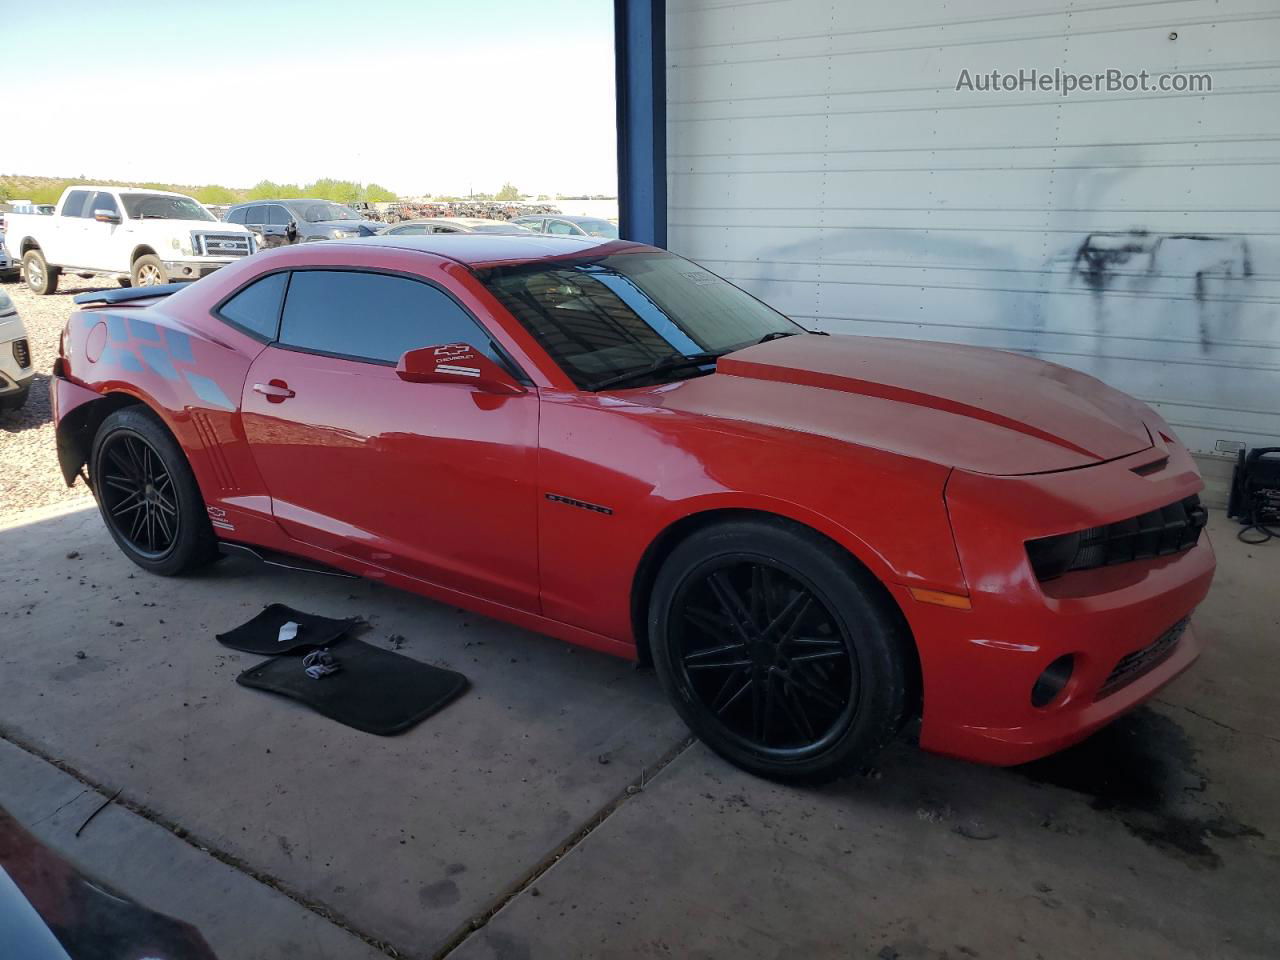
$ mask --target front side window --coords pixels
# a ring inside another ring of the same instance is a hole
[[[737,287],[686,260],[669,254],[640,252],[531,263],[477,271],[482,282],[529,331],[576,384],[583,389],[598,389],[626,377],[629,386],[700,373],[697,365],[686,365],[670,372],[654,369],[669,361],[680,362],[682,358],[713,358],[772,337],[803,333],[803,329]]]
[[[159,194],[133,193],[122,193],[121,198],[127,216],[134,220],[159,219],[197,221],[216,221],[215,217],[196,201],[188,197]]]
[[[566,221],[558,220],[547,221],[546,233],[561,235],[577,235],[580,231],[572,224]]]
[[[292,218],[289,211],[284,206],[276,204],[268,206],[268,218],[267,223],[271,225],[286,226],[291,222]]]
[[[224,319],[263,340],[270,341],[276,338],[282,300],[289,276],[287,271],[266,276],[249,284],[221,305],[217,313]]]
[[[94,216],[98,210],[103,210],[113,214],[119,215],[119,211],[117,203],[113,195],[106,192],[98,192],[95,197],[91,206],[89,215]]]
[[[501,363],[488,335],[467,312],[443,291],[423,282],[393,275],[337,270],[294,271],[288,290],[279,333],[280,344],[311,352],[393,364],[408,350],[462,341]]]
[[[425,235],[428,231],[428,226],[423,224],[408,224],[393,228],[386,232],[391,235]]]

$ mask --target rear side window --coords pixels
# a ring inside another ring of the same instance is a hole
[[[501,364],[487,334],[466,311],[442,291],[426,283],[391,275],[345,271],[310,270],[293,272],[278,338],[281,344],[312,352],[394,365],[407,350],[463,341]]]
[[[86,216],[85,211],[88,204],[87,202],[91,195],[90,191],[77,190],[71,192],[65,200],[61,210],[61,216],[80,218]]]
[[[282,300],[289,276],[286,271],[261,278],[241,290],[224,303],[218,311],[219,316],[230,323],[263,340],[270,341],[276,338]]]

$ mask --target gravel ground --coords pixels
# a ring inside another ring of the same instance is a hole
[[[91,496],[82,481],[68,489],[62,479],[56,456],[54,428],[51,417],[48,377],[57,354],[59,336],[74,307],[72,296],[86,291],[105,288],[100,277],[89,280],[63,275],[57,293],[49,296],[35,296],[22,282],[5,282],[2,288],[13,300],[26,327],[36,373],[26,405],[18,411],[0,411],[0,524],[27,509]]]

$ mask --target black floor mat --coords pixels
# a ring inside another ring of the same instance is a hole
[[[328,645],[336,641],[361,621],[354,619],[334,619],[301,612],[282,604],[275,603],[268,606],[246,623],[226,633],[217,635],[217,640],[228,647],[245,652],[263,655],[278,655]],[[290,620],[300,625],[296,636],[292,641],[278,642],[279,629]]]
[[[403,732],[445,706],[465,690],[469,682],[464,675],[430,665],[353,639],[345,639],[328,649],[342,669],[315,680],[306,674],[300,658],[279,656],[242,672],[236,679],[240,685],[277,693],[302,702],[323,715],[361,731],[385,736]]]

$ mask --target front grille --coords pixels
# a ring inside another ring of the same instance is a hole
[[[13,342],[12,349],[13,356],[19,367],[24,368],[30,366],[30,351],[27,339],[18,339]]]
[[[1104,682],[1095,699],[1100,699],[1126,686],[1159,665],[1171,655],[1189,624],[1189,618],[1184,618],[1159,637],[1156,641],[1146,647],[1128,654],[1120,660]]]
[[[1072,533],[1027,542],[1028,553],[1038,578],[1044,581],[1068,572],[1091,569],[1177,553],[1188,549],[1196,544],[1207,521],[1207,513],[1196,494],[1155,510],[1117,522]]]
[[[251,252],[249,236],[241,234],[201,234],[196,236],[199,243],[199,254],[209,256],[246,256]]]

